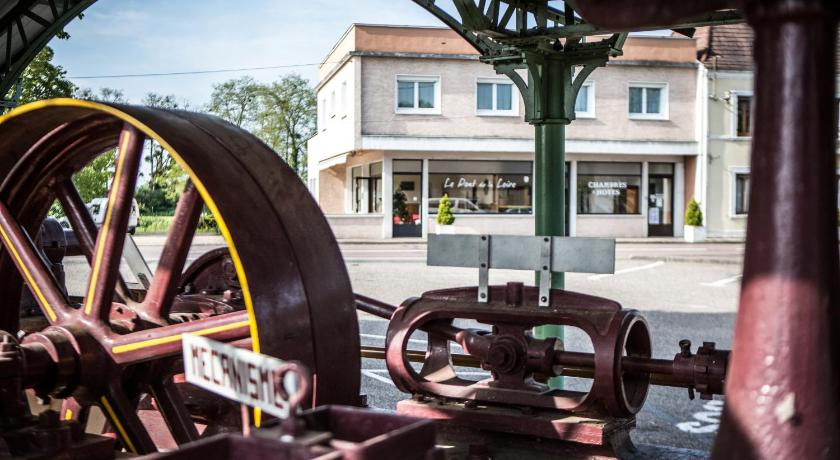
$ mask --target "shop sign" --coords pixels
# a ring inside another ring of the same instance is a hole
[[[450,189],[454,188],[465,189],[470,189],[478,187],[486,189],[490,189],[494,188],[501,189],[514,189],[517,187],[517,183],[512,181],[500,178],[495,185],[489,180],[484,180],[479,185],[477,179],[468,180],[468,179],[461,177],[456,181],[452,180],[449,176],[444,179],[443,189]]]
[[[282,378],[288,365],[285,361],[191,334],[184,334],[182,340],[185,379],[190,383],[225,397],[262,410],[279,418],[286,418],[289,414],[289,396],[298,391],[296,378]]]
[[[627,189],[627,182],[621,181],[590,181],[586,184],[591,191],[591,193],[597,196],[618,196],[621,194],[621,190]]]

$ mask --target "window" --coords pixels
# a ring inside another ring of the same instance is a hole
[[[467,161],[431,160],[429,164],[429,214],[437,214],[441,197],[447,193],[453,205],[452,213],[472,213],[527,214],[532,213],[532,163],[517,161]]]
[[[578,214],[640,214],[641,180],[641,163],[587,162],[578,162],[577,194],[578,198]]]
[[[319,122],[320,128],[323,132],[326,128],[326,99],[322,99],[321,101],[319,113]]]
[[[589,82],[583,84],[580,89],[577,96],[575,106],[575,114],[577,118],[595,118],[595,111],[594,102],[595,92],[594,83]]]
[[[347,89],[347,81],[343,81],[341,87],[341,109],[342,117],[346,117],[348,112]]]
[[[478,115],[490,115],[513,116],[518,115],[518,101],[514,87],[510,80],[504,79],[497,79],[481,78],[477,80],[476,95],[476,109]]]
[[[331,91],[330,102],[330,118],[334,118],[336,115],[336,95],[335,91]]]
[[[750,177],[749,173],[735,173],[735,191],[734,195],[735,199],[734,212],[735,215],[747,215],[749,208],[749,193]]]
[[[747,137],[751,136],[751,126],[752,118],[751,114],[752,96],[736,96],[736,135],[739,137]]]
[[[370,171],[368,182],[369,194],[368,211],[372,213],[382,213],[382,165],[381,161],[376,163],[371,163],[369,167]]]
[[[639,119],[643,119],[664,120],[668,118],[668,89],[667,84],[658,83],[646,84],[632,83],[629,88],[629,110],[630,118]]]
[[[421,114],[440,114],[440,77],[420,77],[398,76],[397,79],[396,113]]]
[[[356,166],[351,168],[352,201],[351,206],[353,214],[362,212],[362,180],[361,182],[362,174],[362,166]]]

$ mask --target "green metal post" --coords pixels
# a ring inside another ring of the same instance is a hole
[[[565,236],[565,127],[573,119],[574,97],[568,97],[572,92],[572,68],[561,57],[548,57],[541,65],[539,84],[532,82],[531,87],[534,91],[534,101],[540,101],[541,118],[535,121],[535,178],[534,182],[535,216],[535,234],[539,236]],[[563,326],[547,325],[535,328],[534,335],[538,338],[558,337],[563,340]],[[564,289],[564,273],[552,273],[551,288]],[[562,388],[562,378],[553,378],[549,384],[555,388]]]

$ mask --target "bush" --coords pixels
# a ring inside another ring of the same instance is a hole
[[[452,204],[448,196],[448,194],[444,194],[439,203],[437,218],[437,223],[440,225],[450,225],[454,223],[455,217],[452,213]]]
[[[688,205],[685,216],[685,224],[689,226],[702,226],[703,222],[703,216],[701,211],[699,205],[696,200],[692,198],[692,199]]]
[[[200,216],[198,224],[198,231],[205,233],[212,233],[219,234],[220,232],[217,222],[214,215],[205,207]]]
[[[172,223],[173,216],[141,215],[138,220],[137,233],[163,233],[167,232]]]

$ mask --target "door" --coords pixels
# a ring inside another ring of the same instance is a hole
[[[392,237],[422,237],[422,203],[423,195],[422,172],[422,161],[416,160],[394,160],[393,165],[394,171],[393,176],[393,213],[392,218],[393,226]]]
[[[666,164],[670,167],[671,173],[667,173],[668,168],[662,167],[656,168],[657,164],[651,164],[651,171],[658,170],[664,172],[659,174],[649,173],[648,198],[648,236],[674,236],[673,222],[674,200],[674,191],[673,164]]]

